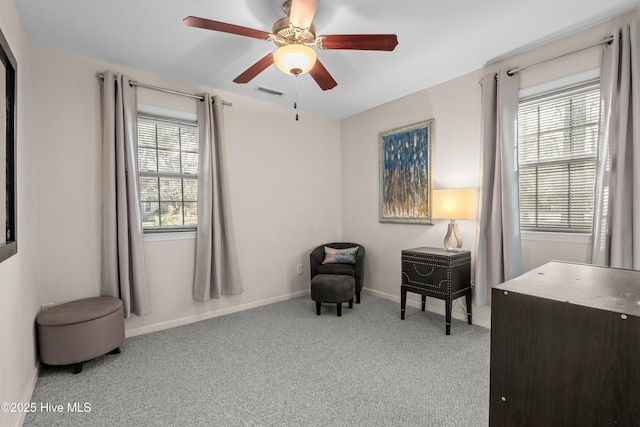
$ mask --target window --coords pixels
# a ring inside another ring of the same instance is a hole
[[[143,224],[145,231],[163,231],[194,230],[197,224],[197,182],[198,160],[198,131],[196,123],[138,113],[138,156]]]
[[[518,113],[518,147],[520,210],[521,229],[533,231],[553,231],[587,233],[591,232],[593,218],[596,162],[600,114],[599,82],[597,80],[528,98],[521,98]]]

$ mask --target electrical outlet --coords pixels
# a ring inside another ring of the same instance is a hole
[[[46,303],[41,305],[41,311],[45,311],[51,308],[56,304],[53,303]]]
[[[303,273],[303,266],[302,264],[298,264],[297,267],[297,273],[298,275],[302,275]]]

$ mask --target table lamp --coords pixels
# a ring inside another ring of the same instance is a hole
[[[475,189],[439,189],[433,191],[432,217],[435,219],[449,219],[448,230],[444,240],[444,248],[449,251],[462,249],[462,241],[456,221],[458,219],[475,219]],[[451,243],[451,238],[452,234],[455,236],[457,243],[455,250]]]

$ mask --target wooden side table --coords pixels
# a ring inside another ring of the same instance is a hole
[[[444,300],[446,311],[446,334],[450,336],[452,301],[465,295],[467,310],[468,323],[472,325],[471,290],[470,272],[471,256],[470,251],[449,251],[438,248],[421,247],[419,248],[403,250],[401,254],[402,269],[401,280],[401,319],[404,320],[407,292],[411,292],[421,294],[422,304],[422,311],[425,311],[426,301],[427,296]]]

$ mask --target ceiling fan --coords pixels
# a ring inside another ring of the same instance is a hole
[[[324,35],[316,36],[316,30],[312,21],[318,6],[319,0],[286,0],[282,6],[286,17],[275,22],[272,29],[272,33],[231,24],[192,16],[185,17],[183,21],[187,26],[240,35],[274,42],[278,48],[275,52],[266,55],[233,80],[236,84],[246,84],[267,68],[274,63],[283,73],[297,76],[308,72],[323,91],[333,88],[338,84],[318,59],[315,50],[310,47],[314,45],[320,49],[327,50],[337,49],[393,51],[398,43],[396,34],[368,34]]]

